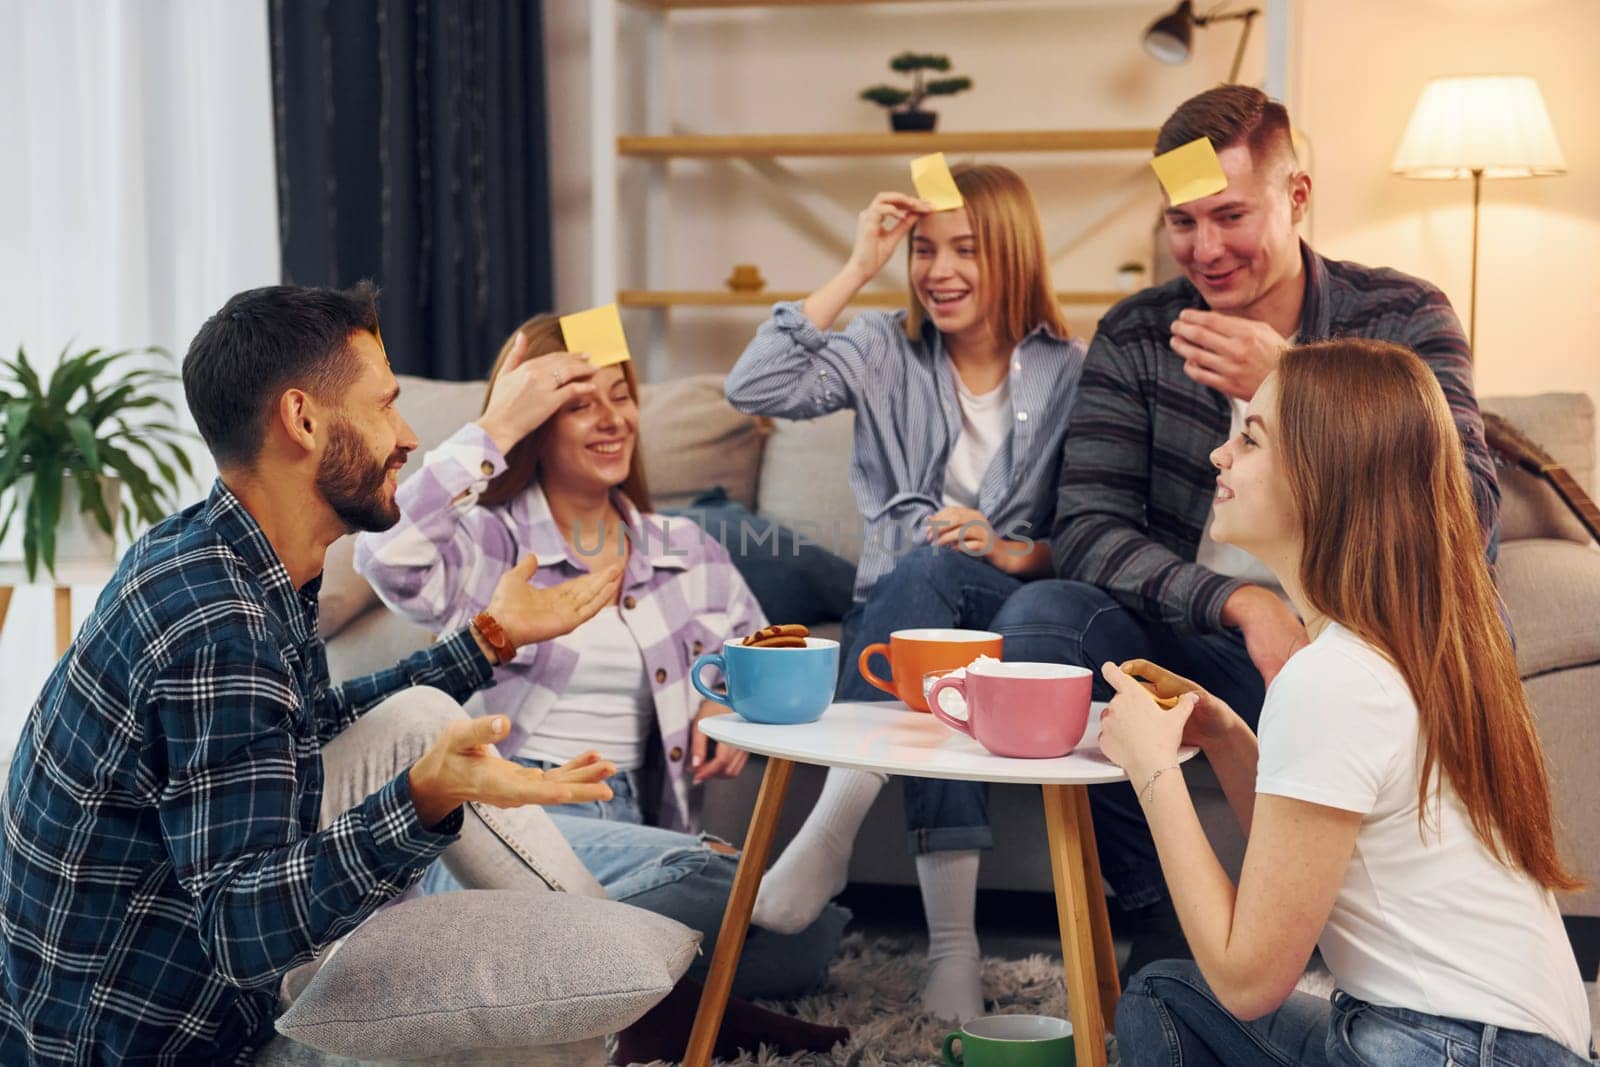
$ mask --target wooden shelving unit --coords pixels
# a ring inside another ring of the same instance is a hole
[[[811,134],[618,136],[616,149],[620,155],[645,159],[708,158],[913,156],[935,152],[968,153],[1126,151],[1151,151],[1158,132],[1154,129],[1107,129],[1093,130],[983,131],[915,133],[827,133]]]
[[[685,134],[672,132],[668,84],[667,25],[673,12],[699,10],[835,8],[890,3],[935,4],[935,0],[589,0],[592,220],[591,298],[597,304],[615,300],[624,307],[649,310],[649,336],[641,372],[648,381],[664,370],[666,322],[673,307],[756,308],[805,294],[788,292],[736,293],[720,290],[673,289],[667,267],[668,170],[672,160],[742,160],[766,178],[784,174],[781,158],[916,156],[933,152],[982,155],[1058,152],[1148,152],[1155,143],[1155,129],[1078,129],[896,133]],[[631,7],[643,23],[642,48],[638,57],[645,84],[644,135],[619,135],[616,123],[616,87],[618,80],[618,9]],[[623,158],[645,166],[643,233],[628,243],[642,259],[644,289],[619,288],[618,163]],[[1282,98],[1287,79],[1289,5],[1300,0],[1267,0],[1268,91]],[[1113,304],[1122,292],[1060,292],[1062,303],[1081,306]],[[863,292],[855,303],[869,307],[897,307],[904,302],[903,292]],[[978,7],[976,0],[944,0],[945,4]]]
[[[698,9],[773,8],[819,6],[838,6],[857,5],[863,2],[888,3],[929,2],[929,0],[627,0],[634,7],[657,11],[686,10]]]
[[[809,293],[801,291],[782,291],[736,292],[724,290],[620,290],[616,295],[617,302],[621,307],[644,308],[703,307],[766,307],[781,301],[803,300]],[[1100,306],[1114,303],[1128,294],[1116,291],[1063,291],[1056,294],[1061,304]],[[904,291],[863,291],[851,302],[853,306],[879,308],[896,308],[905,306],[908,297]]]

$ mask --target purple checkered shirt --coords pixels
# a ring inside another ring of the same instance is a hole
[[[540,560],[532,582],[541,589],[589,572],[587,561],[567,544],[537,483],[501,507],[479,506],[476,498],[506,466],[505,458],[482,428],[470,423],[425,456],[421,468],[398,487],[401,521],[388,531],[360,535],[354,564],[392,610],[439,633],[461,626],[486,607],[502,574],[530,552]],[[702,700],[690,683],[690,668],[700,653],[717,651],[725,641],[767,624],[759,606],[722,546],[687,518],[642,514],[618,492],[614,498],[628,525],[632,548],[622,588],[621,617],[639,646],[651,688],[665,772],[656,822],[671,829],[692,830],[698,825],[699,790],[692,790],[689,764],[691,724]],[[514,660],[495,669],[495,685],[479,692],[467,706],[475,714],[505,714],[513,725],[499,748],[506,755],[516,754],[538,729],[572,676],[580,658],[580,643],[570,635],[522,647]]]

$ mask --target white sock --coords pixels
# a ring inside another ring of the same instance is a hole
[[[879,773],[830,767],[818,801],[793,841],[763,878],[752,916],[752,923],[779,933],[796,934],[815,921],[829,901],[844,889],[854,841],[861,824],[888,776]]]
[[[983,1014],[979,948],[975,928],[975,909],[980,855],[978,850],[929,852],[916,856],[916,867],[929,933],[929,970],[922,994],[923,1009],[937,1019],[961,1023]]]

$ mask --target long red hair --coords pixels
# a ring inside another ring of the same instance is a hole
[[[1296,347],[1284,355],[1278,370],[1281,446],[1292,496],[1298,507],[1303,545],[1300,580],[1309,605],[1385,652],[1404,677],[1418,708],[1423,757],[1418,799],[1425,830],[1431,792],[1436,806],[1447,779],[1469,814],[1474,831],[1491,853],[1553,891],[1583,888],[1558,855],[1546,765],[1485,556],[1460,438],[1438,381],[1423,361],[1406,348],[1384,342],[1347,339]]]

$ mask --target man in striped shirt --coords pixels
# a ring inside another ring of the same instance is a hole
[[[1268,682],[1308,637],[1263,563],[1208,536],[1216,482],[1210,451],[1240,430],[1245,406],[1288,344],[1351,336],[1388,340],[1411,348],[1433,368],[1461,434],[1487,551],[1492,559],[1497,548],[1499,491],[1473,389],[1470,351],[1455,313],[1437,287],[1395,271],[1326,259],[1313,252],[1294,232],[1309,208],[1311,181],[1296,159],[1286,110],[1257,89],[1230,84],[1182,103],[1160,129],[1157,155],[1205,137],[1214,147],[1229,184],[1219,193],[1165,208],[1168,245],[1185,276],[1119,302],[1101,321],[1087,357],[1063,449],[1052,542],[1056,579],[1029,583],[1009,599],[992,626],[1005,635],[1007,658],[1075,663],[1086,667],[1144,657],[1202,685],[1255,725]],[[1103,870],[1132,926],[1171,936],[1136,939],[1130,974],[1155,953],[1183,952],[1154,849],[1133,789],[1126,783],[1090,789]]]
[[[326,546],[352,529],[378,529],[395,522],[395,472],[418,441],[393,406],[399,390],[382,348],[370,286],[347,293],[282,286],[238,294],[201,328],[184,362],[184,391],[221,474],[207,499],[159,523],[133,545],[31,710],[6,785],[0,853],[0,1064],[249,1063],[271,1038],[280,979],[412,884],[447,846],[502,848],[485,827],[489,818],[520,828],[514,809],[465,819],[462,804],[479,801],[501,808],[608,799],[610,766],[592,753],[550,772],[525,768],[492,754],[510,726],[503,715],[469,720],[457,703],[489,680],[491,668],[516,646],[566,633],[616,596],[620,568],[541,590],[528,584],[531,559],[501,580],[484,615],[390,669],[331,688],[317,625],[317,597]],[[328,750],[327,792],[355,802],[323,819],[324,747]],[[597,894],[592,877],[577,864],[570,877]],[[571,397],[551,392],[552,410]]]

